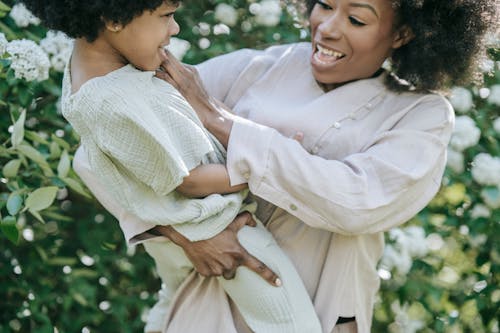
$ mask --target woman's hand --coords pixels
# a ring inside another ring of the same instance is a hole
[[[242,265],[247,267],[255,272],[272,285],[277,286],[281,286],[281,281],[276,274],[272,271],[263,263],[250,254],[242,247],[237,238],[237,233],[244,225],[255,227],[256,223],[247,211],[237,216],[235,220],[224,230],[220,233],[212,238],[206,240],[191,242],[184,237],[169,226],[164,227],[160,226],[155,228],[159,233],[170,239],[179,246],[181,246],[192,263],[196,271],[203,276],[222,276],[226,279],[230,279],[234,278],[237,268]]]
[[[204,125],[208,116],[217,116],[217,110],[219,107],[215,101],[210,97],[206,91],[195,67],[181,63],[166,49],[161,67],[162,70],[156,71],[156,77],[160,78],[169,83],[179,91],[195,110],[202,121]]]

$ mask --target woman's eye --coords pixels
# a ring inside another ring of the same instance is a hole
[[[350,18],[349,16],[349,19],[352,25],[359,26],[365,26],[366,24],[362,22],[351,16]]]
[[[327,10],[331,10],[333,8],[324,2],[320,0],[316,0],[316,3],[323,9]]]

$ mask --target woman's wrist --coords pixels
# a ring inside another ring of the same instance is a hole
[[[186,244],[190,242],[188,239],[178,232],[171,226],[163,226],[159,225],[154,228],[155,232],[167,238],[177,245],[181,246],[179,247],[184,247]]]
[[[218,111],[220,112],[210,114],[205,120],[204,126],[218,139],[225,148],[227,148],[229,140],[231,130],[233,125],[233,121],[230,114],[223,110]]]

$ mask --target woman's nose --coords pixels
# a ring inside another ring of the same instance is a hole
[[[318,31],[321,35],[322,38],[339,39],[342,37],[342,23],[338,14],[338,12],[325,15],[322,20],[318,27]]]

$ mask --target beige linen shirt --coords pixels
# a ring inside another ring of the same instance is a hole
[[[247,182],[254,195],[261,198],[258,214],[295,265],[314,303],[325,333],[332,332],[338,317],[356,317],[358,332],[365,333],[370,331],[373,304],[379,284],[376,266],[384,247],[383,232],[405,222],[425,207],[439,189],[446,159],[446,147],[450,138],[454,119],[452,108],[444,98],[435,94],[395,93],[387,90],[383,84],[384,76],[352,82],[326,93],[315,82],[310,65],[311,47],[309,42],[272,47],[264,51],[243,50],[213,59],[198,66],[201,77],[209,92],[232,108],[236,114],[248,119],[236,122],[232,128],[228,148],[227,165],[233,185]],[[204,283],[202,278],[193,276],[179,290],[167,319],[167,332],[205,332],[210,321],[217,333],[241,332],[237,321],[226,320],[231,307],[214,282]],[[119,222],[131,230],[141,230],[141,220],[129,215]],[[299,131],[304,133],[304,140],[300,143],[290,138]],[[207,307],[202,295],[210,295],[213,306]],[[79,168],[87,183],[92,180],[92,175]],[[76,166],[84,166],[84,161],[75,160]],[[202,316],[193,321],[192,313]]]
[[[308,42],[274,47],[261,51],[244,50],[211,60],[199,66],[199,72],[210,94],[223,101],[237,114],[251,121],[235,122],[229,140],[227,165],[233,185],[248,182],[251,193],[280,207],[270,219],[268,227],[295,262],[313,299],[325,331],[330,333],[339,315],[345,317],[356,316],[359,332],[369,332],[375,293],[380,285],[375,266],[381,256],[384,244],[382,232],[404,223],[425,207],[439,189],[446,160],[446,148],[451,135],[454,117],[450,104],[442,97],[434,94],[396,93],[387,90],[383,83],[385,76],[352,82],[326,93],[316,84],[310,68],[311,46]],[[301,223],[331,235],[296,246],[288,243],[298,239],[293,232],[300,231],[310,235],[309,229],[289,227]],[[323,265],[310,268],[307,256],[322,256]],[[291,138],[298,131],[305,133],[302,145]]]

